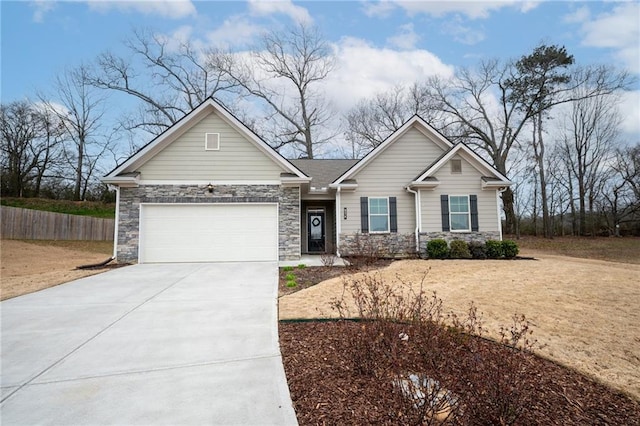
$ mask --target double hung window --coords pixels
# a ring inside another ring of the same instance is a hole
[[[369,198],[369,232],[373,233],[378,232],[382,233],[389,232],[389,202],[388,198]]]
[[[450,227],[451,231],[471,231],[470,222],[469,196],[449,196],[449,205]]]

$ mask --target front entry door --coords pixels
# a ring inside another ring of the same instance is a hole
[[[307,213],[308,235],[308,252],[325,252],[325,213],[321,211],[310,211]]]

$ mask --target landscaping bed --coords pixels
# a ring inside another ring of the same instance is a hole
[[[425,371],[461,401],[458,416],[449,416],[450,424],[500,424],[500,414],[510,413],[504,404],[511,403],[513,408],[520,410],[512,424],[525,425],[578,425],[595,424],[624,425],[637,424],[640,414],[640,404],[626,396],[571,370],[550,361],[527,354],[514,354],[512,350],[491,341],[474,338],[474,342],[458,344],[447,349],[447,359],[443,360],[438,371]],[[393,339],[406,331],[408,342],[396,341],[402,350],[395,351],[392,369],[368,373],[359,370],[363,362],[354,351],[352,342],[360,340],[365,323],[344,321],[313,322],[280,322],[280,343],[291,394],[300,425],[349,424],[428,424],[428,416],[420,422],[420,410],[394,387],[394,377],[384,371],[417,372],[423,358],[416,349],[421,344],[409,328],[398,324],[392,335]],[[496,381],[496,374],[505,373],[509,381]],[[379,359],[380,367],[389,360]],[[485,397],[486,405],[482,405],[481,395]],[[506,367],[511,361],[515,362],[511,368]],[[439,424],[431,416],[432,424]]]

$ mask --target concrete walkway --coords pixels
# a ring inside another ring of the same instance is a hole
[[[297,424],[287,385],[279,349],[277,327],[277,263],[174,264],[130,266],[1,302],[1,388],[0,423],[4,425],[64,424],[175,425],[217,424],[222,425],[278,425]]]
[[[291,261],[280,261],[279,264],[280,267],[289,266],[296,267],[299,265],[303,264],[306,266],[324,266],[322,259],[322,255],[316,254],[303,254],[299,260]],[[333,265],[328,266],[348,266],[348,262],[343,258],[341,258],[334,256],[333,261]]]

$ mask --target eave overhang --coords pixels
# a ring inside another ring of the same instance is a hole
[[[120,187],[139,187],[139,181],[140,173],[128,173],[130,174],[125,174],[118,176],[108,176],[100,178],[103,183]]]
[[[481,186],[483,190],[494,190],[496,189],[501,190],[505,189],[513,184],[513,182],[506,180],[496,179],[488,177],[481,177]]]
[[[434,178],[429,178],[422,181],[413,181],[407,186],[411,189],[421,189],[432,190],[439,186],[440,182],[440,181]]]
[[[354,191],[358,188],[358,184],[356,180],[351,179],[349,180],[345,180],[340,183],[333,183],[329,185],[330,188],[334,188],[336,189],[340,188],[341,191]]]

